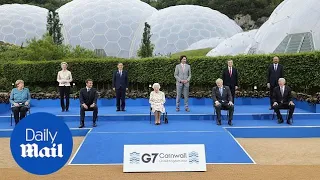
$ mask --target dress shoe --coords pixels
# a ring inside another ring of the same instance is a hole
[[[218,124],[220,127],[221,123],[221,120],[218,120],[217,122],[217,126]]]
[[[280,124],[284,122],[283,119],[279,119],[278,122],[278,124]]]
[[[121,109],[121,111],[127,111],[125,109]]]
[[[232,126],[233,125],[231,120],[229,120],[228,123],[229,126]]]
[[[65,112],[65,109],[62,109],[62,112]]]
[[[119,109],[115,110],[118,112],[121,110]]]
[[[97,127],[97,125],[95,121],[93,124],[93,127]]]
[[[292,125],[292,123],[290,119],[288,119],[287,122],[287,124]]]
[[[83,122],[79,127],[79,128],[83,128],[84,126]]]

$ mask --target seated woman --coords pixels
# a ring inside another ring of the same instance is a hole
[[[151,92],[149,102],[151,104],[152,112],[154,113],[155,117],[155,124],[158,125],[160,124],[160,121],[161,113],[164,113],[165,111],[164,105],[166,100],[165,99],[165,95],[162,91],[158,90],[160,89],[160,84],[156,83],[151,87],[155,90]]]
[[[24,88],[24,81],[22,80],[17,80],[14,84],[18,87],[11,90],[10,98],[11,108],[14,115],[15,122],[16,126],[22,118],[23,119],[25,117],[28,110],[30,106],[30,102],[31,98],[30,93],[28,88]]]

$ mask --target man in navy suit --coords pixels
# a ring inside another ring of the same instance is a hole
[[[267,82],[267,87],[270,88],[270,110],[273,109],[273,96],[274,88],[278,86],[278,82],[279,78],[284,78],[284,70],[283,66],[279,64],[279,59],[277,56],[273,58],[273,64],[270,65],[268,69]]]
[[[125,111],[125,98],[126,92],[128,89],[128,76],[127,71],[124,71],[123,69],[123,65],[122,63],[118,63],[117,68],[118,66],[118,70],[113,72],[113,90],[117,91],[116,92],[116,101],[117,111]]]
[[[238,73],[237,69],[233,67],[233,62],[232,60],[228,60],[228,68],[227,68],[223,71],[222,78],[224,85],[229,87],[232,95],[232,102],[234,103],[235,94],[235,90],[239,89],[238,88]]]
[[[214,108],[215,108],[217,115],[217,125],[221,125],[221,110],[228,110],[229,112],[229,118],[228,123],[231,127],[232,126],[232,122],[234,110],[234,105],[232,101],[232,95],[229,87],[223,85],[223,80],[219,78],[216,81],[217,86],[213,88],[212,92],[212,96],[214,104]]]

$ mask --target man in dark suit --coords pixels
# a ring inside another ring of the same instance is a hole
[[[232,60],[228,60],[228,68],[227,68],[223,71],[222,78],[224,85],[229,87],[232,95],[232,102],[234,103],[235,94],[235,90],[239,89],[238,88],[238,73],[237,69],[233,67],[233,62]]]
[[[84,126],[85,111],[93,111],[93,127],[97,127],[96,122],[98,114],[97,100],[98,96],[97,90],[94,88],[92,88],[93,84],[93,82],[91,79],[87,79],[86,82],[86,87],[81,89],[79,98],[80,100],[80,124],[79,128],[83,128]]]
[[[232,126],[232,122],[234,109],[234,105],[233,105],[231,92],[229,87],[223,85],[223,80],[219,78],[216,81],[217,86],[213,88],[212,93],[212,97],[214,102],[214,106],[217,114],[217,125],[221,125],[221,110],[228,110],[229,112],[229,118],[228,123],[231,127]]]
[[[272,103],[273,93],[273,89],[278,86],[278,79],[280,78],[284,78],[284,70],[283,66],[279,64],[279,59],[278,57],[274,57],[273,60],[273,64],[270,65],[268,69],[267,78],[267,86],[270,90],[270,110],[272,109],[273,101]]]
[[[281,123],[283,123],[283,119],[281,113],[280,114],[280,109],[289,109],[289,114],[287,118],[287,124],[292,125],[291,120],[295,109],[295,105],[292,100],[291,89],[289,86],[285,86],[285,82],[286,82],[284,78],[280,78],[278,81],[279,86],[275,88],[274,87],[273,98],[273,108],[277,115],[279,125]]]
[[[118,70],[113,72],[113,90],[117,91],[116,92],[116,101],[117,111],[125,111],[125,98],[126,92],[128,89],[128,76],[127,71],[123,71],[123,65],[122,63],[118,63]]]

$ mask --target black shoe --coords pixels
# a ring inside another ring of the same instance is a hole
[[[121,111],[125,111],[125,109],[121,109]]]
[[[232,126],[233,125],[231,120],[229,120],[228,123],[229,126]]]
[[[278,122],[278,124],[282,124],[284,122],[283,119],[279,119]]]
[[[62,112],[65,112],[65,109],[62,109]]]
[[[93,124],[93,127],[97,127],[97,125],[95,121]]]
[[[115,110],[118,112],[121,110],[119,109]]]
[[[221,123],[221,120],[218,120],[217,122],[217,126],[218,124],[220,127]]]
[[[69,109],[66,109],[66,112],[69,112]]]
[[[290,119],[288,119],[287,122],[287,124],[292,125],[292,123]]]
[[[79,128],[83,128],[84,127],[84,123],[82,123],[79,127]]]

